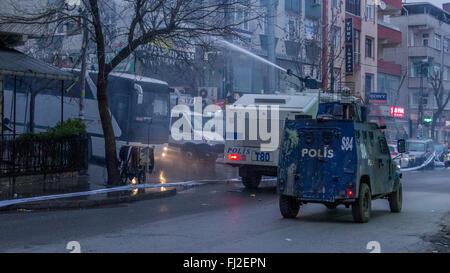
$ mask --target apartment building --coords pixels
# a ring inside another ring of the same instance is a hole
[[[407,128],[412,138],[418,134],[427,137],[431,136],[430,124],[433,115],[437,110],[436,101],[433,94],[432,79],[442,72],[443,87],[445,91],[450,89],[450,52],[449,48],[450,34],[450,3],[444,4],[443,9],[430,3],[404,3],[401,15],[390,18],[390,22],[402,30],[402,47],[388,50],[385,54],[387,59],[396,59],[404,68],[407,76],[400,90],[398,104],[405,107],[405,117],[408,122]],[[450,130],[450,105],[447,106],[441,117],[437,120],[436,129],[438,140],[443,141],[448,138],[448,134]]]
[[[254,54],[266,59],[286,69],[291,69],[298,75],[311,77],[321,81],[321,29],[320,25],[322,1],[312,0],[261,0],[260,3],[266,16],[239,26],[240,38],[232,37],[232,43],[248,50]],[[229,51],[225,48],[220,49],[224,59],[229,59],[230,84],[229,89],[234,93],[240,94],[249,93],[264,93],[283,92],[291,88],[299,90],[302,86],[297,79],[289,76],[284,72],[265,64],[253,57],[234,51]],[[215,70],[205,71],[205,77],[204,86],[216,87],[220,91],[226,89],[224,80],[225,66],[219,67]],[[239,21],[249,16],[244,7],[236,6],[231,17]],[[275,41],[271,46],[270,40]]]
[[[328,39],[323,41],[323,52],[322,73],[323,89],[329,92],[340,92],[344,90],[361,99],[361,103],[366,104],[369,108],[369,119],[374,122],[388,125],[394,122],[390,112],[391,106],[395,105],[395,94],[400,82],[402,67],[395,59],[385,57],[385,50],[398,47],[402,44],[400,29],[389,22],[389,18],[401,13],[402,5],[401,0],[386,0],[382,1],[368,0],[332,0],[323,2],[323,25],[326,26],[322,35]]]

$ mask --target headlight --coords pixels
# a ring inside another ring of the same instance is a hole
[[[167,152],[168,151],[168,147],[166,145],[163,149],[164,152]]]

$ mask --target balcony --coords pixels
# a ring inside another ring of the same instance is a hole
[[[430,57],[434,59],[435,60],[440,60],[442,56],[441,53],[441,51],[432,47],[426,46],[409,46],[408,49],[408,53],[409,57]]]
[[[400,64],[396,64],[392,62],[385,61],[381,59],[379,59],[377,63],[378,71],[380,73],[384,73],[397,76],[400,77],[401,75],[401,71],[402,67]]]
[[[382,21],[378,21],[378,36],[379,44],[384,47],[395,47],[400,45],[402,41],[402,34],[399,28],[395,26],[389,24]]]

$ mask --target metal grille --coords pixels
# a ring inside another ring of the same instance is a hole
[[[0,143],[0,177],[8,177],[54,173],[78,171],[87,169],[88,163],[88,139],[84,137],[76,137],[52,139],[24,139],[18,138],[13,140],[11,136],[4,136]]]

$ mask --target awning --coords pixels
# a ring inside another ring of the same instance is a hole
[[[42,61],[35,59],[24,54],[16,50],[12,49],[4,48],[0,48],[0,75],[4,75],[24,77],[44,78],[58,80],[75,80],[78,78],[76,76],[68,72],[61,70]]]

